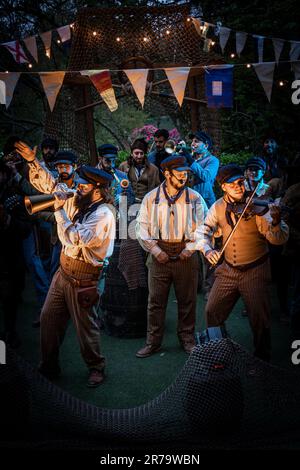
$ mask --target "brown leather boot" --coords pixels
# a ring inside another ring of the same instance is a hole
[[[160,345],[156,345],[150,344],[148,345],[146,345],[142,348],[136,353],[136,357],[143,358],[148,357],[161,350],[161,346]]]

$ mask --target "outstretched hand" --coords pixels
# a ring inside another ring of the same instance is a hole
[[[18,153],[28,162],[30,162],[34,161],[36,156],[37,146],[36,146],[32,149],[25,143],[21,141],[19,141],[15,143],[15,148]]]

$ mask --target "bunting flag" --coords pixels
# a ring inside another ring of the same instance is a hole
[[[111,112],[112,112],[118,109],[118,104],[116,100],[115,93],[112,85],[111,76],[109,70],[103,70],[94,74],[92,70],[84,74],[89,75],[90,79]]]
[[[133,87],[136,94],[142,106],[143,107],[144,107],[144,103],[146,88],[148,72],[148,69],[132,69],[130,70],[124,70]]]
[[[13,41],[1,44],[13,55],[15,61],[19,64],[24,63],[28,63],[28,60],[23,49],[18,40],[17,41]]]
[[[28,50],[33,58],[34,58],[35,62],[38,62],[38,54],[36,41],[36,37],[34,36],[24,39],[24,42]]]
[[[252,36],[257,39],[258,57],[258,62],[263,62],[264,43],[264,36],[254,35]]]
[[[183,101],[185,90],[186,85],[188,77],[190,71],[190,67],[186,67],[182,68],[165,68],[164,70],[167,76],[175,96],[177,100],[180,107],[181,107]]]
[[[10,72],[9,74],[5,73],[0,73],[0,80],[4,82],[5,84],[6,98],[5,100],[6,108],[8,108],[12,100],[14,91],[21,73],[17,72]]]
[[[51,73],[43,72],[39,73],[43,86],[49,105],[51,112],[53,111],[57,97],[64,80],[65,72],[58,71],[60,72],[49,72]]]
[[[274,72],[275,66],[275,62],[269,62],[271,63],[258,64],[260,63],[253,64],[254,67],[257,75],[263,87],[269,101],[270,103],[271,99],[271,98],[273,83]]]
[[[230,35],[231,29],[225,27],[221,27],[220,30],[220,46],[222,50],[223,54]]]
[[[44,44],[45,49],[47,57],[49,57],[50,59],[51,53],[51,45],[52,35],[52,31],[50,31],[40,34],[40,36]]]
[[[279,39],[273,38],[272,40],[274,48],[275,59],[277,64],[279,63],[279,61],[284,45],[285,41],[281,39]]]
[[[247,33],[241,32],[237,32],[236,35],[236,51],[239,58],[245,46],[246,41],[248,36]]]
[[[6,104],[6,86],[4,81],[0,80],[0,104]]]
[[[290,60],[293,61],[298,60],[300,55],[300,42],[291,42],[290,55]]]
[[[221,65],[219,66],[209,66],[205,67],[205,75],[206,95],[208,103],[208,107],[210,108],[233,107],[233,65]]]
[[[69,25],[66,25],[56,29],[60,37],[62,43],[69,41],[71,38],[71,29]]]

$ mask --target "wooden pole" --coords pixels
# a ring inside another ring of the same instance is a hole
[[[92,167],[96,165],[98,161],[97,155],[97,151],[95,139],[95,134],[93,114],[93,110],[91,98],[90,87],[89,85],[83,85],[84,100],[85,106],[84,106],[86,118],[88,139],[91,163]]]

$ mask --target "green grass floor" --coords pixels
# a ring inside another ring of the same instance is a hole
[[[76,397],[103,408],[128,408],[143,404],[157,396],[171,384],[180,372],[188,357],[182,350],[179,345],[176,334],[177,305],[173,290],[170,295],[167,312],[166,327],[162,351],[148,358],[140,359],[135,357],[135,353],[144,343],[144,338],[136,339],[120,339],[101,333],[101,350],[107,361],[106,372],[107,376],[105,382],[99,388],[91,389],[86,388],[87,370],[81,358],[78,345],[73,326],[70,323],[61,352],[62,377],[54,383]],[[37,309],[34,292],[29,279],[27,283],[19,313],[18,322],[18,331],[22,341],[18,353],[37,367],[39,360],[39,329],[32,328],[31,324],[36,315]],[[279,313],[275,290],[272,294],[273,311],[272,316],[272,363],[281,367],[288,368],[300,374],[300,366],[292,366],[290,358],[292,352],[289,326],[279,322]],[[232,313],[226,326],[231,338],[247,350],[252,352],[252,338],[247,317],[243,317],[241,313],[243,306],[239,300]],[[198,294],[197,331],[204,329],[204,321],[203,317],[204,303],[202,294]]]

